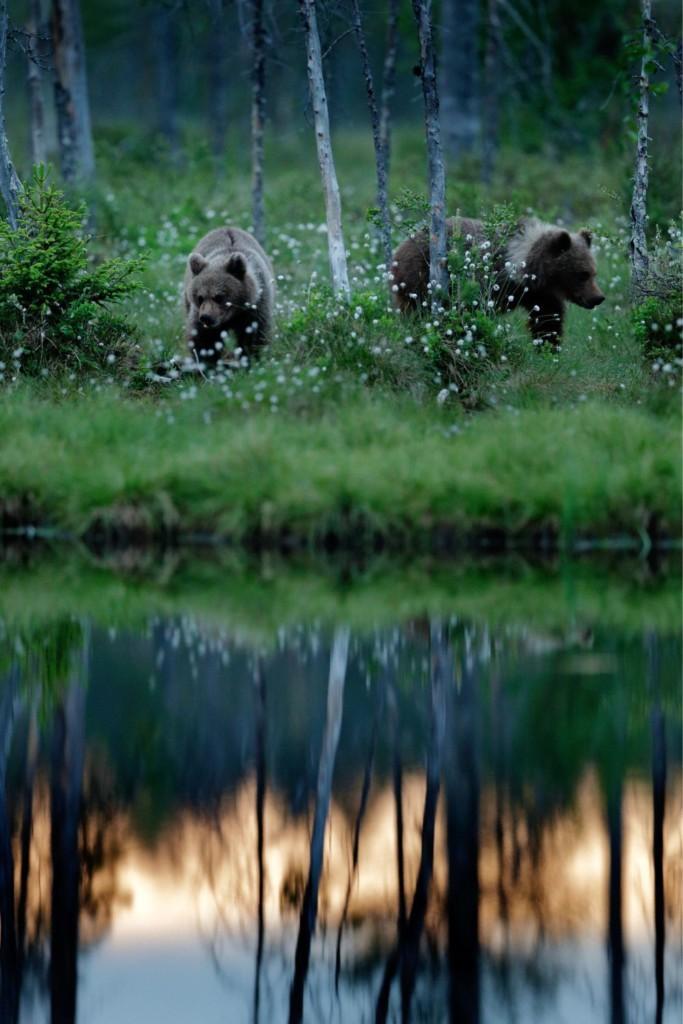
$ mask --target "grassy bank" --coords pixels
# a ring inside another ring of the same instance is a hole
[[[636,542],[655,526],[658,534],[675,535],[680,527],[680,439],[677,418],[590,402],[562,410],[537,409],[459,417],[445,408],[425,407],[406,399],[357,395],[337,404],[327,398],[320,409],[302,416],[260,410],[246,417],[207,388],[192,400],[162,404],[104,392],[60,402],[17,391],[0,406],[0,492],[5,526],[41,526],[79,535],[180,538],[199,533],[259,546],[330,544],[419,548],[462,541],[485,531],[500,531],[510,538],[532,540],[542,532],[566,547],[582,536],[607,537],[626,535]]]

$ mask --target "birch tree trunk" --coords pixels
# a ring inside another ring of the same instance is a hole
[[[413,9],[417,24],[420,46],[420,66],[423,89],[431,213],[430,224],[430,280],[429,285],[433,306],[437,305],[438,296],[443,301],[448,293],[448,283],[445,211],[445,175],[440,133],[439,100],[436,72],[431,15],[431,0],[412,0]]]
[[[0,0],[0,189],[6,208],[7,221],[14,230],[17,226],[19,217],[19,194],[21,190],[21,184],[14,168],[11,158],[5,123],[5,106],[4,101],[5,87],[6,52],[8,21],[7,4],[6,0]]]
[[[485,63],[485,88],[483,101],[484,113],[484,125],[482,137],[482,179],[486,184],[490,184],[499,145],[501,77],[502,72],[501,49],[501,30],[498,0],[488,0],[488,9]]]
[[[263,0],[253,0],[252,15],[252,94],[251,117],[252,177],[252,219],[255,236],[261,245],[265,244],[265,228],[263,182],[265,102],[265,34],[263,19]]]
[[[352,9],[353,27],[360,53],[370,115],[375,156],[377,191],[377,202],[379,210],[381,238],[385,266],[388,272],[391,267],[392,254],[391,239],[391,227],[389,214],[387,182],[386,152],[381,140],[380,122],[371,67],[363,28],[359,0],[352,0]]]
[[[639,97],[637,115],[637,142],[633,194],[630,213],[631,223],[630,255],[631,259],[631,281],[632,292],[635,297],[642,291],[648,269],[648,258],[646,234],[648,178],[649,177],[648,154],[649,84],[648,63],[653,47],[651,9],[651,0],[641,0],[644,52],[642,57],[639,84]]]
[[[444,0],[442,16],[442,36],[441,53],[444,143],[447,152],[456,159],[474,152],[478,143],[481,129],[478,60],[479,30],[479,0]]]
[[[316,15],[315,0],[298,0],[304,29],[307,53],[307,67],[310,93],[313,110],[317,152],[325,200],[329,258],[333,291],[336,296],[348,297],[350,293],[346,253],[343,236],[341,214],[341,202],[331,143],[328,108],[323,72],[320,42]]]
[[[52,0],[52,34],[54,69],[54,86],[58,141],[61,169],[64,180],[70,184],[89,179],[94,175],[95,163],[88,90],[85,51],[79,0]]]
[[[30,15],[28,26],[27,67],[27,78],[30,112],[31,140],[31,157],[33,165],[46,164],[46,154],[44,132],[44,105],[40,64],[40,38],[43,22],[41,6],[41,0],[31,0]]]
[[[386,48],[383,69],[380,114],[380,138],[383,152],[387,179],[389,179],[391,151],[391,103],[395,90],[396,64],[398,41],[398,24],[399,0],[389,0],[387,23]]]

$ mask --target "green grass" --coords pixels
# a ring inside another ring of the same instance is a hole
[[[465,167],[449,174],[449,210],[485,216],[500,202],[594,230],[599,277],[609,300],[593,313],[571,307],[562,352],[539,351],[531,345],[521,312],[495,321],[496,341],[482,356],[473,345],[461,367],[466,386],[436,403],[446,384],[430,318],[404,319],[394,312],[382,273],[377,239],[365,215],[374,202],[372,149],[366,133],[340,134],[336,141],[353,294],[347,306],[329,296],[323,206],[312,138],[270,140],[267,162],[267,246],[279,278],[274,344],[252,369],[228,371],[211,380],[170,367],[166,360],[181,349],[180,284],[188,252],[206,231],[224,222],[249,227],[249,180],[243,160],[219,176],[205,149],[189,147],[183,167],[173,170],[124,132],[99,139],[98,181],[88,197],[96,230],[92,246],[97,256],[146,255],[140,290],[125,305],[149,359],[164,378],[139,391],[140,376],[90,377],[48,379],[31,388],[20,380],[5,390],[0,408],[0,507],[7,525],[37,525],[80,535],[96,529],[146,537],[205,533],[243,543],[310,545],[340,541],[346,545],[424,548],[492,530],[529,541],[542,529],[569,547],[579,537],[627,537],[639,544],[652,523],[669,536],[680,529],[680,360],[660,361],[655,372],[629,305],[624,161],[597,149],[552,159],[542,154],[504,150],[492,186],[485,190]],[[424,193],[424,143],[419,130],[395,133],[392,169],[394,240],[407,234],[411,210],[399,201],[404,188]],[[658,190],[656,208],[669,215],[678,199]]]
[[[150,536],[164,532],[209,532],[235,541],[277,545],[288,536],[299,544],[315,545],[331,538],[346,544],[370,545],[378,540],[395,547],[429,545],[443,530],[463,540],[467,534],[495,528],[525,538],[546,527],[568,544],[579,535],[640,537],[655,516],[662,530],[676,534],[680,525],[680,436],[677,419],[592,402],[561,410],[544,409],[466,417],[398,398],[353,396],[338,404],[321,400],[321,408],[302,416],[259,409],[246,416],[222,400],[219,392],[206,388],[187,400],[164,405],[105,391],[60,403],[28,391],[7,395],[0,409],[0,486],[6,518],[81,534],[98,525]]]

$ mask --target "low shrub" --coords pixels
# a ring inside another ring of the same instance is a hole
[[[38,168],[20,198],[20,223],[15,231],[3,220],[0,224],[0,380],[14,380],[19,374],[32,377],[56,374],[78,375],[105,372],[109,376],[120,378],[136,367],[139,350],[136,330],[127,318],[112,311],[111,307],[136,289],[135,276],[142,264],[141,260],[108,259],[94,266],[89,257],[87,236],[83,233],[84,207],[72,208],[60,191],[50,184],[45,168]]]

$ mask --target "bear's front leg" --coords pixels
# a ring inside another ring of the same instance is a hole
[[[556,348],[560,345],[563,331],[564,305],[561,300],[548,296],[544,296],[541,298],[537,298],[529,308],[528,326],[534,340],[539,340],[547,342]]]

